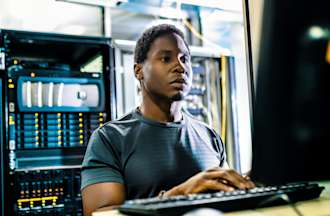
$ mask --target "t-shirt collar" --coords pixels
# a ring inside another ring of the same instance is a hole
[[[182,115],[182,120],[174,122],[161,122],[157,121],[144,117],[138,107],[133,111],[133,112],[136,117],[145,122],[151,124],[166,127],[180,127],[184,125],[185,119],[184,112],[181,111]]]

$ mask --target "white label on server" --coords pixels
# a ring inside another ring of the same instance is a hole
[[[3,70],[5,69],[5,53],[1,52],[0,55],[0,69]]]

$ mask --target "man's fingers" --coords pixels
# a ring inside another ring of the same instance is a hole
[[[219,180],[225,180],[227,183],[228,184],[240,189],[247,189],[251,186],[247,183],[249,182],[246,180],[240,175],[234,171],[229,170],[224,172],[223,172],[220,177]]]
[[[252,182],[250,177],[248,175],[244,175],[243,178],[247,180],[251,187],[252,188],[256,187],[254,183]]]
[[[243,178],[248,181],[250,185],[252,188],[256,187],[256,186],[251,179],[249,175],[243,175]]]
[[[247,180],[251,180],[249,176],[247,175],[243,175],[243,178]]]
[[[211,172],[209,169],[209,171],[205,173],[205,177],[209,179],[217,180],[223,184],[225,184],[236,188],[243,189],[247,189],[252,188],[255,186],[254,185],[251,181],[244,178],[234,170],[220,169],[213,169]]]
[[[230,192],[235,190],[235,188],[228,185],[215,180],[210,179],[206,181],[205,182],[204,188],[205,186],[206,188],[205,189],[209,190],[220,191]]]

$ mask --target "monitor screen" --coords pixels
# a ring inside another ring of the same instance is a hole
[[[253,151],[252,176],[255,181],[268,184],[274,184],[301,181],[319,180],[330,179],[330,44],[330,14],[327,1],[319,0],[310,1],[286,0],[265,0],[264,7],[262,32],[260,44],[259,65],[257,73],[257,79],[253,118]]]

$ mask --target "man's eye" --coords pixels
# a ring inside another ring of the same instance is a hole
[[[184,63],[186,62],[186,57],[182,56],[181,58],[181,62]]]
[[[181,62],[184,63],[188,62],[189,61],[189,57],[185,55],[184,55],[180,57]]]
[[[166,56],[165,56],[161,58],[161,61],[166,63],[167,62],[171,61],[170,60],[170,57]]]

